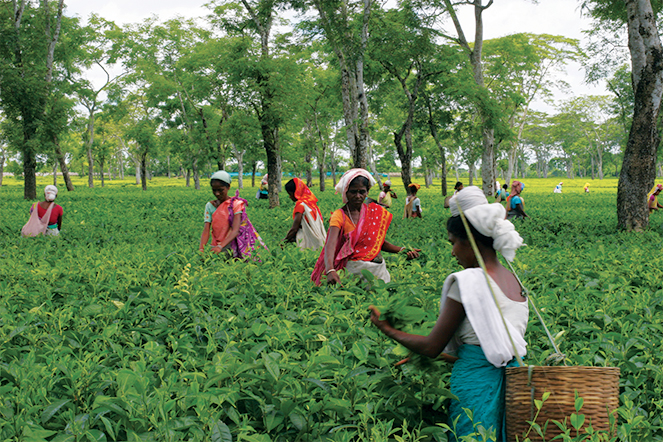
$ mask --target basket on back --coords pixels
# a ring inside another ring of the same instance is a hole
[[[614,432],[615,428],[610,428],[610,413],[616,422],[619,403],[619,368],[607,367],[565,366],[535,366],[506,368],[506,420],[507,442],[523,441],[523,436],[530,428],[528,421],[534,421],[537,411],[534,400],[541,400],[544,393],[549,392],[550,396],[544,403],[535,422],[543,429],[547,421],[546,442],[563,432],[553,423],[554,419],[562,424],[566,418],[566,427],[571,429],[571,436],[576,436],[570,420],[572,413],[585,415],[584,423],[580,430],[582,434],[590,423],[594,431]],[[576,413],[575,406],[575,391],[583,400],[582,408]],[[544,440],[532,429],[527,436],[532,442]]]

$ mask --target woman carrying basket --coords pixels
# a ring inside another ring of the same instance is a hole
[[[497,256],[498,251],[509,261],[513,260],[516,250],[524,243],[512,224],[505,220],[505,208],[499,203],[489,204],[480,188],[471,186],[456,194],[450,201],[451,216],[447,221],[448,238],[452,245],[452,254],[465,270],[448,275],[443,287],[440,314],[429,336],[414,335],[395,329],[387,320],[380,320],[380,312],[371,305],[371,321],[386,335],[414,352],[434,358],[443,352],[456,357],[450,383],[451,392],[459,398],[452,401],[449,411],[449,425],[454,428],[456,439],[474,433],[473,423],[479,423],[486,428],[496,432],[497,441],[505,441],[504,379],[506,366],[515,365],[514,355],[523,356],[526,352],[525,332],[529,311],[526,298],[522,296],[519,284],[515,276],[502,266]],[[460,215],[461,209],[467,219],[470,230],[476,242],[488,274],[489,285],[474,253]],[[472,410],[473,418],[471,421],[464,409]]]

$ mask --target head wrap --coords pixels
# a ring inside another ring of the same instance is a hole
[[[295,177],[293,180],[295,184],[296,188],[294,194],[294,196],[298,203],[302,202],[306,204],[311,210],[313,214],[313,218],[317,220],[317,216],[321,216],[321,212],[317,205],[318,200],[312,192],[304,182],[299,178]]]
[[[512,198],[516,196],[519,196],[525,186],[524,183],[520,182],[521,181],[514,180],[511,184],[511,191],[508,197],[507,196],[506,205],[508,210],[512,206],[510,206]]]
[[[386,180],[383,184],[384,186],[388,186],[391,187],[391,183],[392,184],[390,180]]]
[[[523,240],[515,230],[514,225],[509,221],[505,220],[506,210],[500,203],[489,204],[483,192],[476,186],[464,187],[463,192],[459,192],[450,199],[449,204],[452,216],[460,215],[459,205],[468,221],[477,231],[486,236],[493,238],[493,248],[498,251],[509,261],[513,261],[517,249],[523,245]]]
[[[230,176],[227,171],[222,170],[220,170],[216,172],[211,176],[211,179],[221,181],[229,185],[230,185],[232,180]]]
[[[262,179],[261,182],[263,184],[267,184],[268,182],[268,174],[265,174]]]
[[[352,181],[357,177],[361,176],[367,178],[369,182],[369,188],[376,184],[376,182],[369,172],[364,169],[359,168],[355,168],[347,171],[343,175],[338,183],[335,188],[336,194],[340,193],[342,194],[343,204],[347,203],[347,198],[346,194],[349,186]]]
[[[416,183],[412,183],[407,187],[412,187],[416,188],[417,192],[421,187],[422,186]]]
[[[47,185],[44,190],[45,198],[46,201],[51,201],[51,202],[55,200],[58,193],[58,190],[56,186],[52,185]]]

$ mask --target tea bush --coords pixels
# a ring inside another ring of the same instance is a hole
[[[254,200],[255,187],[240,191],[249,201],[248,215],[268,246],[259,263],[225,262],[198,251],[205,202],[214,198],[207,186],[198,192],[177,180],[153,179],[146,193],[127,181],[112,181],[104,188],[87,189],[80,179],[75,192],[61,191],[57,201],[64,209],[63,231],[59,238],[20,238],[20,227],[27,221],[30,204],[22,199],[22,183],[6,178],[0,194],[0,440],[44,441],[123,440],[140,441],[346,441],[447,440],[440,423],[444,422],[450,367],[441,361],[393,366],[408,352],[380,334],[368,321],[369,304],[407,306],[407,331],[427,333],[437,316],[442,285],[447,274],[461,269],[451,255],[445,227],[448,209],[443,209],[439,186],[420,190],[424,219],[402,220],[403,192],[398,186],[393,221],[387,237],[391,243],[424,249],[420,259],[409,262],[397,255],[385,256],[394,282],[367,290],[364,285],[344,277],[344,287],[314,287],[309,279],[317,254],[278,245],[291,223],[292,202],[282,197],[282,207],[270,211],[265,200]],[[660,256],[663,215],[653,214],[651,231],[640,234],[617,233],[615,209],[616,180],[593,181],[589,195],[582,192],[582,180],[566,181],[563,195],[551,194],[557,180],[526,179],[525,208],[531,219],[516,224],[527,245],[517,254],[516,269],[535,297],[563,352],[573,364],[617,366],[621,368],[619,441],[663,440],[663,348],[663,268]],[[553,352],[533,314],[526,335],[529,345],[528,363],[541,364]],[[341,205],[340,196],[314,188],[324,217]]]

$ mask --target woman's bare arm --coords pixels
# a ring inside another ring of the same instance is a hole
[[[379,319],[380,313],[378,309],[373,306],[369,307],[371,311],[371,321],[386,335],[415,353],[435,358],[441,353],[451,339],[465,317],[465,312],[462,304],[451,299],[447,299],[441,312],[434,326],[429,335],[425,336],[407,333],[394,328],[388,321]]]
[[[297,233],[301,226],[303,215],[302,213],[296,213],[293,220],[293,223],[290,229],[287,233],[283,241],[286,242],[294,242],[296,238]]]

